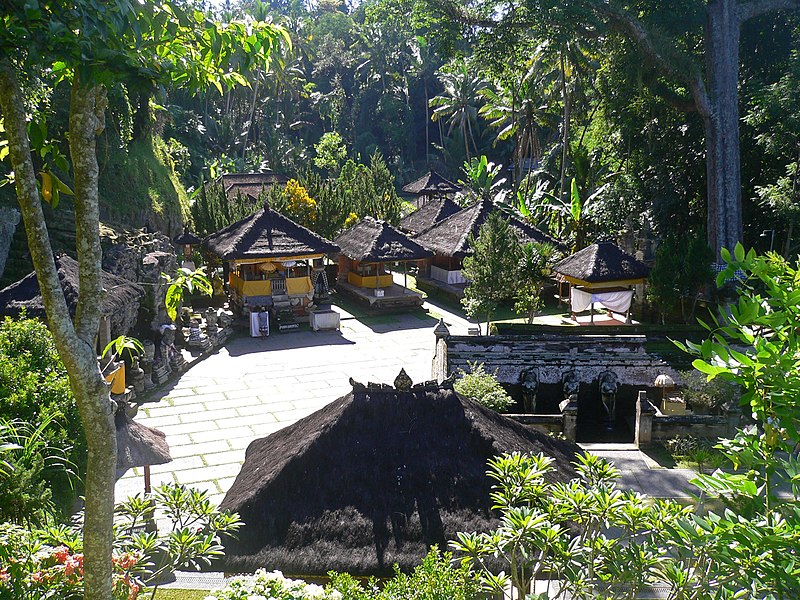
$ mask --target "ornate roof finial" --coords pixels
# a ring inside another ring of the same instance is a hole
[[[400,371],[394,382],[394,386],[397,391],[409,391],[414,383],[402,367]]]
[[[436,337],[436,339],[440,339],[450,335],[449,329],[445,323],[443,318],[440,318],[439,322],[434,330],[434,334]]]

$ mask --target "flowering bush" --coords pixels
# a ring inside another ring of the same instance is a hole
[[[3,600],[58,598],[63,599],[81,598],[83,594],[83,556],[78,531],[65,527],[60,527],[41,530],[27,530],[17,525],[1,524],[0,529],[0,596]],[[144,562],[141,555],[135,552],[115,552],[113,559],[114,566],[113,583],[113,600],[134,600],[138,597],[141,586],[140,576],[143,572]]]
[[[223,554],[222,537],[237,532],[240,522],[237,514],[218,510],[208,498],[207,492],[173,484],[163,484],[149,496],[137,495],[118,505],[114,532],[113,577],[113,597],[108,600],[135,600],[143,588],[154,591],[165,577],[176,570],[206,566]],[[82,541],[80,523],[71,526],[63,525],[42,529],[29,528],[0,522],[0,600],[82,599],[84,590]],[[154,531],[153,519],[158,510],[172,526]]]
[[[314,584],[309,584],[302,581],[285,578],[280,571],[268,572],[261,568],[254,575],[233,578],[221,589],[213,591],[205,600],[342,600],[342,594],[334,590],[329,590]]]
[[[294,179],[290,179],[287,183],[285,187],[284,193],[286,197],[286,209],[290,217],[300,224],[309,228],[313,228],[316,221],[317,211],[317,205],[315,200],[309,196],[307,189]]]

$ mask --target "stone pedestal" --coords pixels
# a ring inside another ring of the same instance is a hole
[[[333,310],[315,310],[310,313],[310,325],[314,331],[325,330],[338,330],[340,326],[340,314]]]
[[[561,403],[561,408],[564,420],[563,427],[563,432],[566,439],[572,442],[576,442],[577,438],[577,425],[578,407],[577,394],[573,394],[568,399]]]
[[[647,446],[652,443],[652,431],[653,419],[657,410],[655,406],[647,400],[647,395],[645,391],[639,391],[638,398],[636,403],[635,424],[635,437],[634,441],[637,447]]]

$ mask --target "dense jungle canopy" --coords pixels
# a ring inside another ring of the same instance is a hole
[[[396,191],[431,168],[493,195],[500,191],[509,210],[517,210],[558,237],[582,245],[635,230],[656,241],[678,235],[706,239],[709,223],[716,230],[714,213],[741,200],[741,233],[746,244],[792,254],[797,210],[800,115],[799,11],[791,0],[766,0],[737,4],[731,0],[666,2],[523,1],[377,0],[356,1],[246,0],[198,3],[218,19],[268,20],[286,27],[291,39],[269,63],[235,74],[246,86],[211,88],[198,96],[177,85],[161,89],[133,79],[108,91],[107,126],[100,139],[101,203],[105,220],[158,227],[174,234],[189,215],[190,194],[223,172],[269,169],[302,181],[312,196],[335,193],[324,184],[380,157],[394,177]],[[33,133],[64,147],[66,85],[52,86],[57,73],[45,71],[26,74],[30,110],[46,117],[47,127]],[[723,113],[714,64],[721,54],[734,68],[733,102],[739,108],[732,121],[709,122],[702,94],[710,103],[712,116]],[[733,9],[739,47],[716,48],[714,38],[714,10]],[[731,155],[707,161],[716,144],[724,154],[740,150],[740,187]],[[711,234],[710,245],[729,245],[738,232]],[[464,171],[464,162],[488,156],[488,168]],[[55,152],[42,161],[55,173],[60,173]],[[729,173],[714,174],[712,162],[722,164]],[[349,214],[342,214],[332,227],[340,230]],[[740,148],[732,148],[737,122]],[[12,204],[11,185],[2,190]]]

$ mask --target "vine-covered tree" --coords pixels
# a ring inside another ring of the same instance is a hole
[[[97,139],[104,129],[108,90],[124,83],[176,85],[189,90],[211,85],[219,90],[245,82],[231,67],[233,63],[246,70],[248,63],[265,62],[283,37],[281,30],[265,23],[215,23],[200,11],[189,10],[183,4],[88,0],[69,2],[51,0],[34,3],[19,1],[6,2],[0,30],[0,104],[16,192],[51,332],[67,371],[83,425],[88,449],[84,538],[86,599],[106,600],[112,596],[112,557],[116,447],[114,408],[97,360],[96,347],[102,297],[99,223]],[[37,164],[51,149],[42,137],[28,134],[43,128],[30,122],[24,87],[28,77],[42,76],[51,86],[69,86],[69,152],[75,201],[76,247],[79,266],[80,292],[74,321],[70,316],[58,278],[41,203],[53,200],[53,176],[36,183]]]

